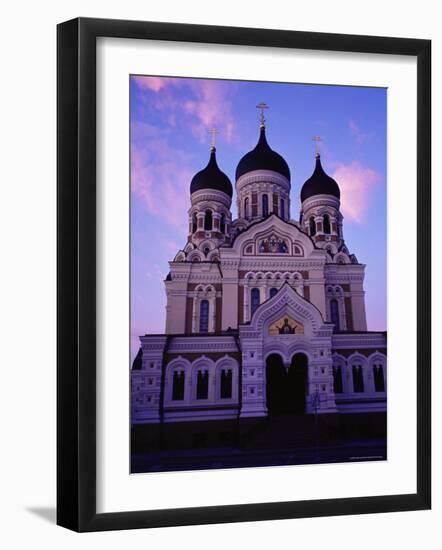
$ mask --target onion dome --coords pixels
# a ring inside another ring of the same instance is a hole
[[[334,196],[338,199],[340,199],[340,190],[338,184],[333,178],[326,174],[322,167],[319,152],[316,155],[316,164],[315,169],[312,175],[304,184],[301,190],[301,202],[302,202],[311,197],[317,195],[325,194]]]
[[[264,124],[261,124],[259,140],[255,148],[242,157],[236,169],[236,181],[244,174],[256,170],[270,170],[281,174],[284,176],[290,181],[290,171],[287,163],[281,155],[271,149],[267,142]]]
[[[190,194],[203,189],[210,189],[224,192],[226,194],[230,197],[232,197],[233,191],[232,185],[227,175],[219,169],[216,159],[216,148],[212,145],[209,162],[205,168],[197,173],[193,178],[191,182],[190,189]]]

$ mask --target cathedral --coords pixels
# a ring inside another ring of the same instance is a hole
[[[269,146],[266,131],[266,123],[262,110],[257,145],[240,159],[235,172],[236,218],[232,215],[233,188],[229,177],[219,168],[213,141],[207,166],[195,175],[190,184],[187,242],[169,263],[171,268],[164,282],[167,299],[165,333],[140,335],[140,350],[131,369],[131,417],[133,426],[173,423],[177,426],[213,421],[237,421],[278,416],[354,415],[386,412],[386,333],[367,330],[364,284],[365,266],[346,245],[339,184],[324,171],[318,148],[312,167],[312,176],[301,186],[299,218],[291,218],[291,174],[286,160]]]

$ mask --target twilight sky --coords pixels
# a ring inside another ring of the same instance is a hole
[[[187,211],[190,205],[189,185],[194,174],[206,166],[209,158],[210,128],[217,127],[217,159],[220,167],[234,183],[235,169],[241,157],[255,146],[259,135],[259,114],[255,106],[264,101],[270,106],[266,113],[267,138],[270,146],[284,157],[291,169],[291,219],[299,220],[299,195],[302,184],[312,174],[314,167],[314,135],[321,135],[321,159],[324,170],[337,180],[341,190],[341,210],[344,216],[344,235],[347,246],[366,267],[365,286],[368,330],[386,330],[386,121],[387,89],[334,86],[136,76],[130,78],[131,126],[131,352],[132,359],[139,348],[139,334],[164,332],[166,299],[163,280],[169,271],[168,263],[186,243],[188,224]],[[235,193],[232,203],[233,216],[237,217]]]

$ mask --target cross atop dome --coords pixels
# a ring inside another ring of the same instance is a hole
[[[265,102],[261,102],[255,107],[261,111],[260,114],[260,128],[265,128],[265,124],[266,120],[264,114],[265,109],[268,109],[269,107]]]
[[[320,150],[319,143],[323,141],[319,135],[315,135],[312,139],[315,143],[315,157],[318,158],[320,157]]]
[[[216,136],[219,132],[216,128],[212,128],[208,131],[211,135],[211,151],[215,151],[216,149]]]

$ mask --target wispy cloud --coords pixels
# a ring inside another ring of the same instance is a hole
[[[137,86],[143,90],[151,92],[151,96],[145,100],[150,107],[163,112],[169,124],[174,127],[178,118],[187,124],[196,138],[202,143],[208,142],[209,138],[208,130],[215,126],[220,132],[220,139],[230,143],[237,139],[237,135],[233,113],[232,95],[235,88],[231,83],[227,84],[222,81],[197,79],[187,79],[146,76],[138,76],[133,78]]]
[[[363,166],[356,162],[349,164],[338,164],[332,176],[338,182],[341,192],[341,208],[345,217],[351,221],[361,224],[365,221],[367,212],[371,204],[375,187],[381,180],[381,175],[373,169]]]
[[[364,132],[356,122],[352,120],[351,119],[348,123],[348,128],[352,136],[355,140],[358,145],[362,145],[364,143],[368,141],[372,138],[372,134]]]
[[[150,126],[140,123],[132,123],[131,168],[131,191],[142,203],[148,211],[176,229],[183,239],[187,233],[187,217],[186,213],[189,206],[189,186],[193,173],[189,167],[192,157],[179,149],[171,147],[161,132],[155,133]]]

